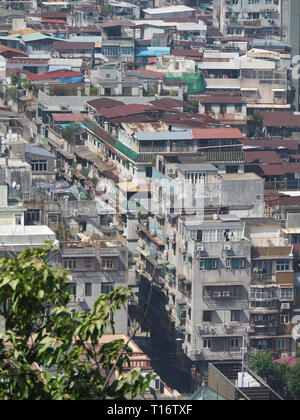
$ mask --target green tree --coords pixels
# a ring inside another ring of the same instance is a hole
[[[272,358],[272,354],[268,353],[260,352],[250,357],[250,368],[265,380],[272,389],[282,396],[284,396],[286,384],[286,370],[280,366],[280,364],[274,362]]]
[[[110,293],[99,297],[90,313],[73,313],[67,306],[70,301],[70,286],[71,278],[66,271],[53,269],[48,265],[49,252],[55,252],[53,248],[49,248],[50,243],[41,248],[27,249],[15,259],[4,257],[0,258],[0,312],[5,324],[5,334],[0,341],[0,400],[79,400],[124,399],[126,395],[133,400],[139,393],[145,393],[148,388],[154,395],[154,391],[149,386],[154,377],[152,373],[143,378],[139,369],[133,369],[126,374],[123,370],[124,363],[128,363],[128,357],[132,352],[128,344],[121,340],[115,340],[99,347],[99,341],[109,326],[114,333],[114,312],[126,303],[131,292],[123,288],[117,288]],[[54,370],[55,374],[49,372]]]
[[[80,124],[76,123],[72,123],[65,127],[64,128],[62,134],[63,138],[69,142],[70,143],[74,145],[76,144],[75,136],[79,134],[81,130]]]
[[[287,379],[287,388],[293,400],[300,400],[300,361],[298,361],[296,365],[290,370],[289,376]]]
[[[20,74],[18,74],[12,73],[10,77],[11,83],[12,86],[15,87],[19,87],[21,83],[22,78],[21,78]]]

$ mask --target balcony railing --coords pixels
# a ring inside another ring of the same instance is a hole
[[[251,278],[252,283],[262,284],[275,283],[276,281],[276,275],[273,273],[266,274],[264,273],[253,273],[252,276],[252,280]]]

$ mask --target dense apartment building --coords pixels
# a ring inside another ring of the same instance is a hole
[[[262,37],[266,38],[281,39],[281,1],[279,0],[225,0],[213,0],[214,18],[214,22],[215,26],[219,27],[222,33],[226,35],[243,36],[253,38],[257,37],[258,38]]]

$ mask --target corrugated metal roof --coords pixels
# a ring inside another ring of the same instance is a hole
[[[87,117],[86,114],[68,113],[51,113],[52,116],[56,122],[82,122]]]
[[[198,139],[230,139],[232,138],[237,139],[241,139],[245,137],[238,128],[229,128],[225,127],[227,128],[208,128],[210,129],[202,128],[194,128],[190,131],[192,131],[193,138]]]
[[[64,71],[57,70],[57,71],[40,74],[36,74],[28,75],[28,79],[33,80],[42,80],[51,79],[75,77],[79,77],[83,78],[84,77],[82,73],[81,72],[69,71],[68,70]]]
[[[181,140],[193,140],[193,138],[192,134],[190,130],[186,131],[180,131],[152,132],[138,132],[134,134],[134,138],[139,141],[148,141]]]

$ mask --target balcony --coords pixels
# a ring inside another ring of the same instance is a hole
[[[197,333],[201,336],[213,336],[217,337],[236,336],[243,336],[246,332],[246,327],[242,327],[239,323],[219,324],[207,323],[202,323],[204,324],[197,325],[196,328]]]
[[[251,277],[251,284],[257,284],[261,285],[265,284],[276,283],[276,274],[272,273],[267,274],[263,273],[253,273]]]

